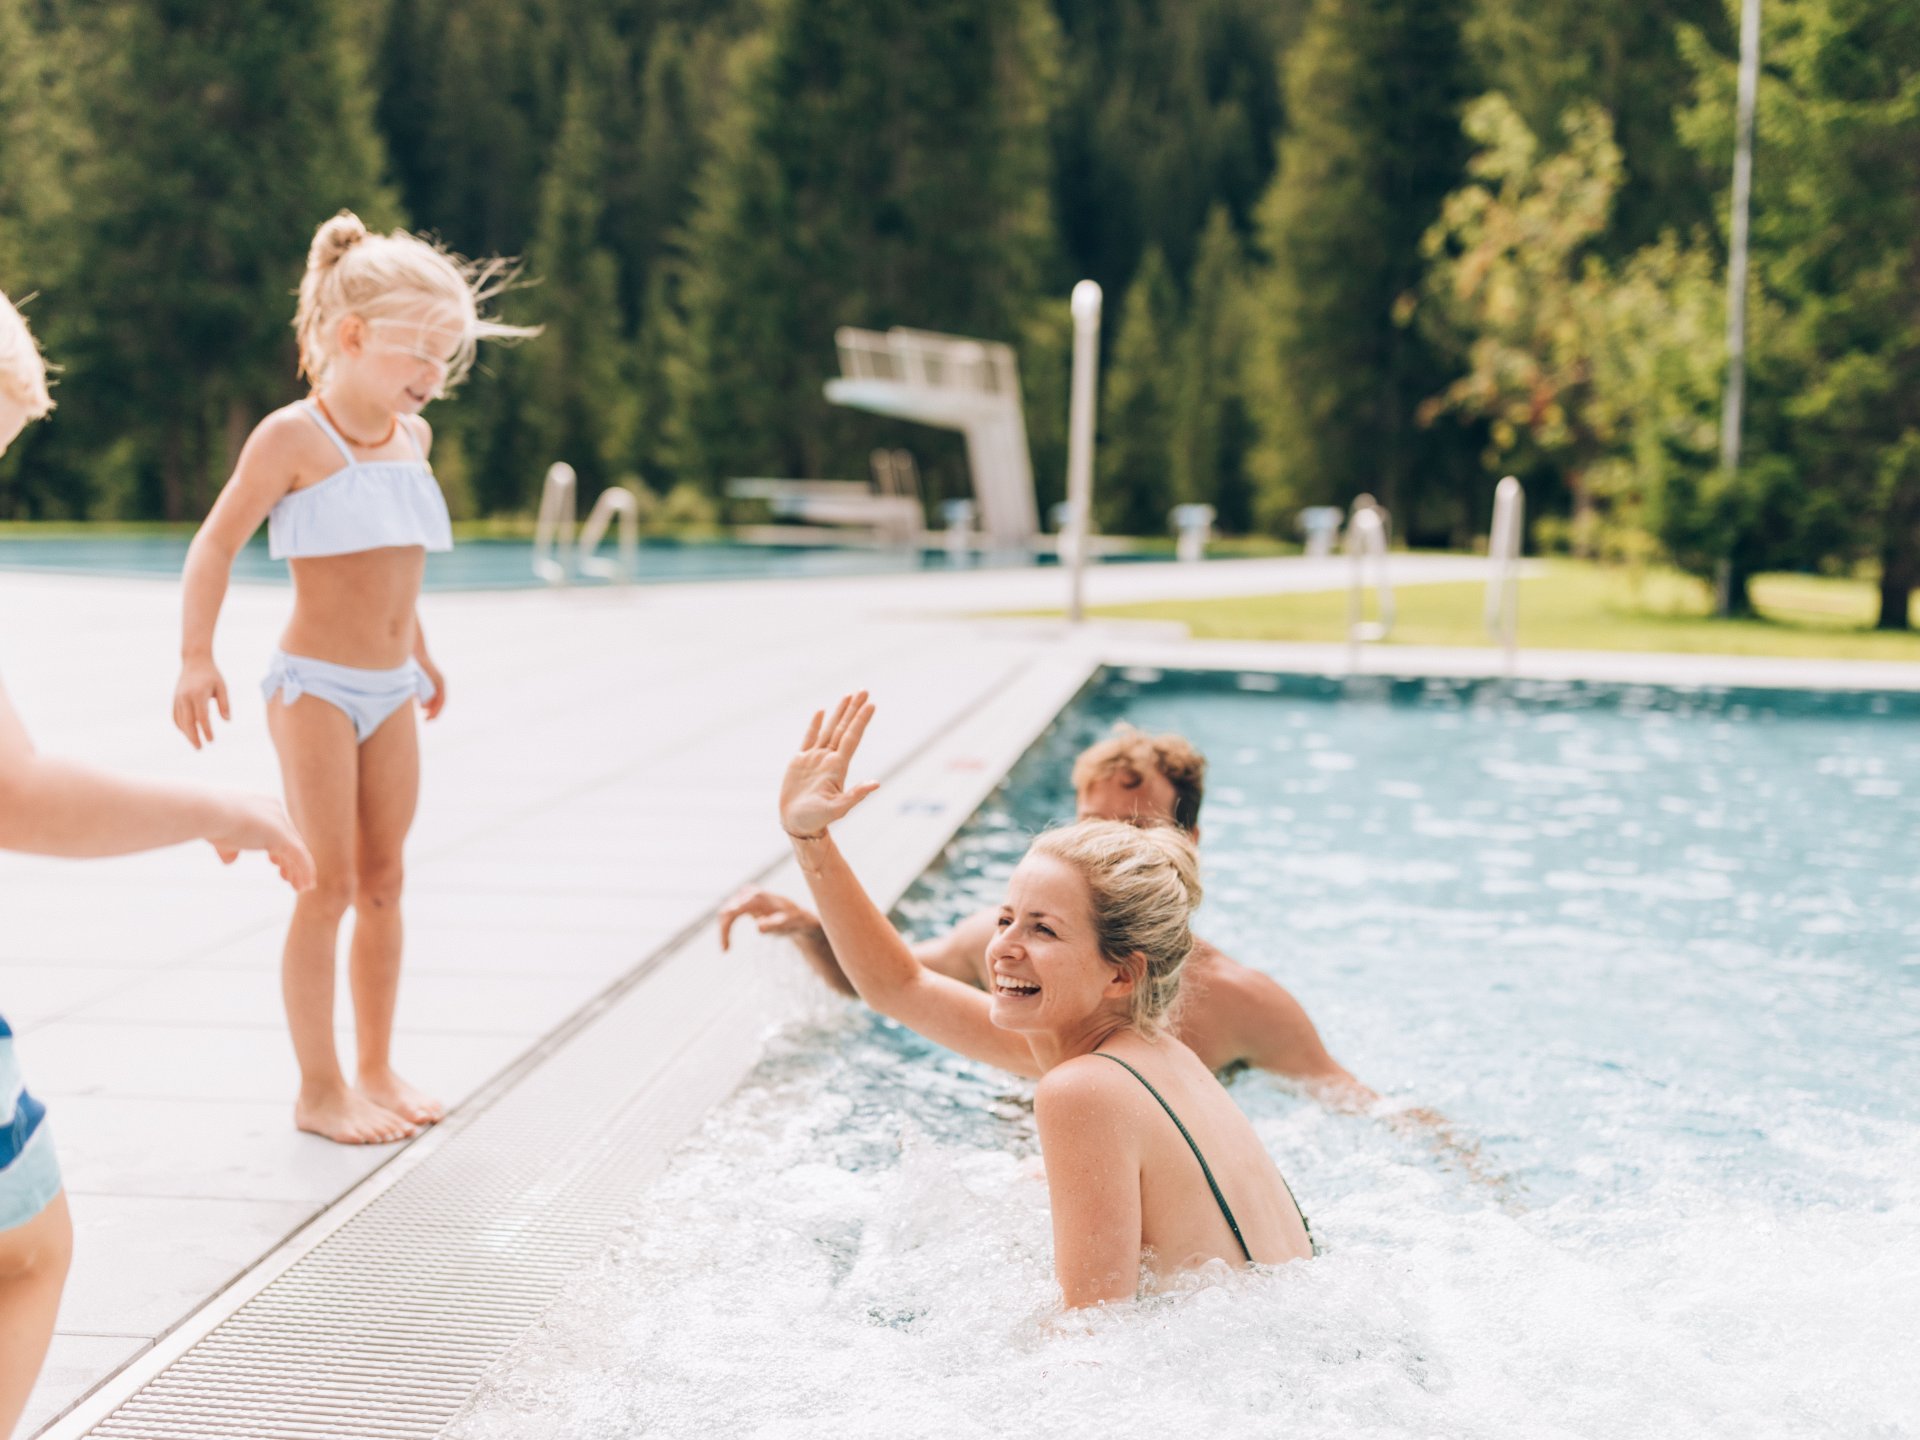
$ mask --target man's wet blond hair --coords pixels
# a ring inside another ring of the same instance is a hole
[[[452,317],[455,329],[445,337],[449,356],[442,395],[457,385],[471,369],[480,339],[524,338],[538,333],[538,329],[506,325],[485,317],[484,306],[512,280],[512,266],[502,260],[467,261],[428,240],[401,230],[373,235],[353,212],[343,210],[320,226],[311,243],[295,321],[300,371],[317,388],[324,385],[335,354],[339,320],[354,314],[369,322],[414,320],[426,309],[443,310]]]
[[[1163,826],[1142,829],[1121,821],[1087,820],[1041,833],[1030,849],[1074,867],[1088,886],[1096,939],[1105,960],[1134,974],[1130,1020],[1137,1031],[1151,1038],[1171,1024],[1184,967],[1195,945],[1189,919],[1203,897],[1196,851],[1186,833]]]
[[[1071,779],[1076,793],[1094,781],[1114,775],[1129,774],[1142,778],[1155,771],[1164,777],[1175,791],[1175,823],[1190,835],[1196,833],[1205,784],[1206,760],[1192,743],[1178,734],[1149,735],[1124,722],[1118,722],[1109,736],[1084,750],[1075,761]]]
[[[39,419],[54,407],[48,387],[44,360],[23,318],[4,293],[0,293],[0,397],[23,412],[27,420]]]

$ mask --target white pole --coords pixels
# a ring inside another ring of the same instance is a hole
[[[1720,465],[1730,477],[1740,465],[1744,394],[1746,300],[1748,288],[1749,219],[1760,34],[1760,0],[1743,0],[1737,96],[1737,127],[1732,196],[1727,337],[1728,367],[1721,431]],[[1717,608],[1725,616],[1730,605],[1731,559],[1723,557],[1718,569]]]
[[[1100,318],[1103,298],[1100,285],[1085,279],[1075,286],[1070,300],[1075,332],[1072,368],[1068,459],[1068,542],[1066,550],[1069,579],[1068,619],[1076,624],[1084,620],[1084,571],[1089,547]]]
[[[1489,539],[1489,577],[1484,609],[1484,622],[1489,635],[1504,648],[1507,675],[1514,674],[1517,646],[1518,567],[1524,523],[1524,491],[1516,477],[1509,475],[1498,482]]]

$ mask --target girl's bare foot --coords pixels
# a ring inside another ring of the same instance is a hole
[[[418,1126],[399,1114],[342,1085],[336,1089],[309,1093],[303,1090],[296,1103],[295,1120],[298,1129],[344,1144],[385,1144],[409,1138],[418,1133]]]
[[[443,1119],[446,1113],[444,1105],[424,1093],[389,1068],[375,1072],[361,1072],[356,1088],[359,1094],[376,1105],[418,1126],[432,1125]]]

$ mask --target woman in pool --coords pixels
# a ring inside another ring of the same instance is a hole
[[[782,785],[780,814],[836,955],[866,1003],[942,1045],[1004,1068],[1036,1076],[1035,1111],[1049,1185],[1058,1283],[1070,1309],[1134,1297],[1145,1267],[1158,1278],[1213,1262],[1275,1264],[1312,1255],[1311,1235],[1286,1183],[1246,1118],[1204,1064],[1165,1029],[1193,940],[1188,921],[1201,895],[1192,843],[1173,830],[1091,820],[1040,835],[1015,871],[986,956],[994,984],[989,994],[923,967],[866,892],[833,841],[829,829],[878,786],[847,784],[850,763],[875,709],[864,692],[841,700],[830,717],[816,712]]]
[[[213,655],[214,631],[235,555],[265,520],[273,556],[290,560],[295,607],[263,686],[289,808],[314,853],[318,885],[296,902],[282,958],[283,993],[301,1078],[294,1116],[297,1127],[346,1144],[396,1141],[441,1118],[443,1108],[392,1069],[390,1050],[402,949],[402,852],[418,797],[419,759],[414,700],[431,720],[445,707],[446,683],[429,655],[416,610],[427,552],[451,549],[450,513],[427,460],[433,434],[419,412],[460,380],[481,337],[527,334],[480,318],[492,266],[470,267],[405,231],[374,236],[344,211],[321,226],[311,245],[295,323],[302,371],[313,384],[312,396],[268,415],[246,441],[234,472],[192,544],[184,571],[182,667],[173,704],[173,722],[196,748],[212,740],[211,707],[230,720],[226,687]],[[357,1084],[348,1085],[335,1049],[333,1027],[337,934],[349,906],[357,912],[349,959],[357,1042]]]

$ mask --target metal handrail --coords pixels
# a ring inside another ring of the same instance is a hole
[[[1518,478],[1508,475],[1497,484],[1488,547],[1490,569],[1484,607],[1484,625],[1490,637],[1505,648],[1507,672],[1513,672],[1517,651],[1518,585],[1524,526],[1525,496]]]
[[[613,486],[601,493],[580,532],[577,555],[578,570],[583,574],[622,583],[636,579],[638,564],[638,499],[627,487]],[[594,554],[617,515],[619,523],[616,559],[602,559]]]
[[[1356,507],[1347,524],[1345,536],[1345,550],[1350,562],[1348,617],[1348,640],[1356,667],[1361,643],[1384,641],[1391,632],[1395,616],[1388,566],[1387,532],[1385,519],[1378,507],[1368,504]],[[1379,619],[1371,622],[1364,619],[1367,564],[1371,560],[1374,567],[1374,587],[1378,595]]]
[[[575,496],[577,477],[572,467],[564,462],[557,462],[549,468],[544,479],[533,544],[532,567],[536,576],[550,585],[565,585],[569,579],[562,555],[571,546],[575,519]]]

